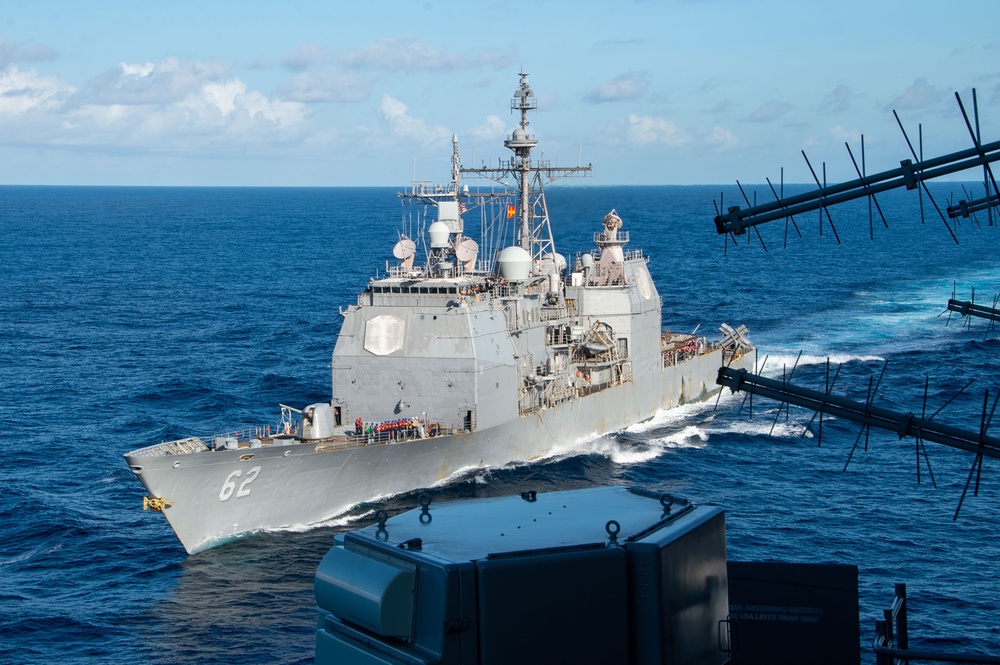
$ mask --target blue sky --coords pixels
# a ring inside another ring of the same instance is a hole
[[[501,142],[517,121],[508,106],[523,67],[540,102],[531,126],[550,161],[563,165],[594,163],[593,184],[689,184],[775,181],[782,166],[788,183],[812,179],[799,152],[804,149],[815,167],[825,160],[830,182],[855,177],[844,143],[856,150],[864,133],[869,172],[891,168],[910,155],[891,112],[897,109],[913,141],[922,123],[925,157],[971,146],[953,94],[958,91],[971,109],[971,88],[978,92],[984,142],[1000,138],[1000,5],[996,0],[928,1],[629,0],[402,2],[389,0],[256,2],[59,2],[7,0],[0,8],[0,184],[214,185],[305,186],[405,185],[412,178],[447,180],[452,134],[458,135],[464,165],[508,155]]]

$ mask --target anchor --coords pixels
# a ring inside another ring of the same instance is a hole
[[[173,501],[168,501],[163,498],[151,497],[143,497],[143,510],[150,510],[154,512],[161,512],[165,509],[175,504]]]

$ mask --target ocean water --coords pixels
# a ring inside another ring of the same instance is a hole
[[[392,512],[415,506],[416,493],[365,506],[315,529],[260,534],[189,558],[161,516],[141,510],[143,491],[120,457],[128,450],[189,434],[206,434],[277,420],[277,402],[301,405],[329,399],[329,363],[343,307],[390,258],[401,211],[392,189],[278,189],[0,187],[0,542],[0,663],[309,663],[314,645],[313,574],[336,532],[368,524],[383,504]],[[558,250],[565,254],[587,249],[604,213],[616,207],[636,248],[644,249],[663,299],[665,326],[714,336],[719,323],[747,324],[767,371],[778,375],[802,353],[795,382],[818,388],[839,367],[835,392],[864,400],[870,377],[886,369],[877,403],[920,414],[929,376],[928,413],[932,413],[972,379],[975,383],[936,418],[973,431],[979,427],[984,391],[1000,390],[997,332],[940,314],[952,293],[989,304],[1000,287],[1000,228],[963,219],[956,246],[932,208],[922,224],[915,192],[879,195],[890,228],[877,219],[871,240],[866,203],[846,204],[830,210],[842,244],[815,213],[797,218],[803,239],[779,221],[760,227],[766,253],[753,232],[735,247],[715,233],[713,197],[735,202],[739,193],[728,187],[552,187],[548,195]],[[752,417],[742,395],[725,395],[717,402],[685,406],[621,433],[586,440],[543,463],[484,471],[433,489],[434,501],[611,484],[642,485],[726,508],[730,559],[850,563],[860,568],[862,659],[870,664],[875,621],[891,600],[895,581],[908,583],[913,646],[999,653],[998,467],[987,459],[979,495],[967,498],[958,521],[952,519],[973,459],[965,453],[927,443],[936,489],[923,466],[918,484],[914,442],[876,431],[843,471],[859,426],[825,418],[821,445],[811,414],[793,409],[776,419],[776,405],[755,399]],[[960,185],[930,185],[941,207]]]

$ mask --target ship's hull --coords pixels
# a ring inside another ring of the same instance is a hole
[[[163,512],[188,552],[194,553],[250,532],[315,524],[345,512],[360,503],[439,484],[473,469],[504,466],[516,462],[529,462],[557,454],[571,454],[579,439],[617,431],[653,416],[657,411],[706,398],[718,390],[715,380],[723,359],[718,349],[636,379],[485,430],[331,450],[312,444],[302,443],[169,455],[126,455],[126,461],[152,496],[168,502]],[[741,367],[751,362],[748,355],[734,363]]]

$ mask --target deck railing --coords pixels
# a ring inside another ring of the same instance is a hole
[[[883,619],[876,621],[876,636],[873,646],[877,665],[896,665],[901,663],[922,662],[936,662],[990,664],[1000,664],[1000,656],[966,653],[939,652],[910,649],[908,627],[908,604],[905,584],[898,582],[895,586],[895,595],[891,608],[884,609]]]

